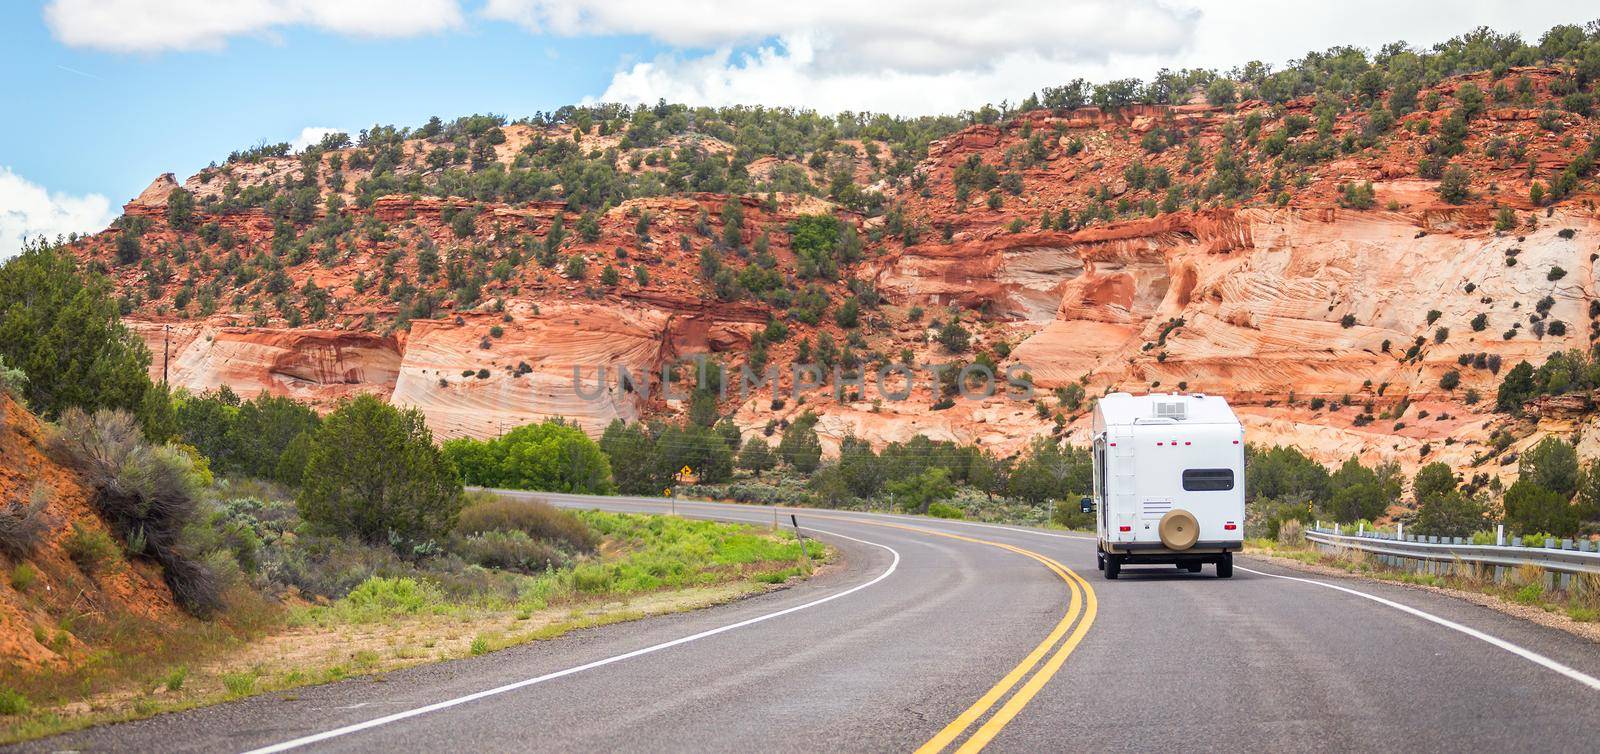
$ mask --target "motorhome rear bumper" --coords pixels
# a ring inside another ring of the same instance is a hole
[[[1102,549],[1108,553],[1132,555],[1142,558],[1146,556],[1181,558],[1189,556],[1214,555],[1226,552],[1233,552],[1242,549],[1242,541],[1198,541],[1191,547],[1182,551],[1171,550],[1159,542],[1147,543],[1136,542],[1122,543],[1103,543]]]

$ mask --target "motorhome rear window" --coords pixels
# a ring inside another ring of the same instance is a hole
[[[1185,491],[1211,491],[1230,490],[1234,488],[1234,473],[1232,469],[1185,469],[1182,475],[1182,486]]]

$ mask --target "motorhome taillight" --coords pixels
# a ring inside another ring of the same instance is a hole
[[[1236,530],[1238,528],[1234,522],[1228,522],[1224,524],[1224,529],[1230,531]]]
[[[1130,532],[1132,527],[1127,525],[1123,525],[1119,527],[1119,531],[1124,532]]]

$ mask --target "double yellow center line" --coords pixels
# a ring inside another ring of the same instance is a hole
[[[899,529],[991,546],[1017,553],[1038,561],[1067,583],[1070,591],[1069,604],[1064,615],[1051,632],[1017,665],[976,701],[918,749],[916,754],[936,754],[948,748],[970,728],[1004,700],[1004,704],[956,749],[957,754],[967,754],[980,751],[1030,702],[1058,671],[1092,625],[1097,613],[1097,600],[1093,588],[1075,572],[1049,557],[1034,551],[1008,544],[913,526],[824,515],[808,512],[809,516]]]

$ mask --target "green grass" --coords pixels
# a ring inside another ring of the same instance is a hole
[[[552,572],[536,577],[522,591],[523,601],[549,605],[573,594],[624,596],[664,589],[706,585],[722,581],[756,564],[779,562],[798,562],[804,559],[801,543],[786,532],[775,535],[757,527],[671,517],[587,511],[578,514],[593,530],[624,545],[624,556],[608,562],[584,562],[565,572]],[[804,550],[813,558],[822,558],[827,550],[820,542],[806,541]]]
[[[230,697],[240,697],[248,695],[254,692],[258,675],[252,671],[241,671],[223,674],[221,678],[225,689]]]
[[[807,573],[810,565],[829,556],[825,544],[763,527],[648,515],[581,512],[574,514],[606,542],[597,554],[578,556],[576,565],[533,574],[493,571],[493,579],[435,580],[431,572],[369,577],[343,598],[327,604],[284,609],[242,587],[226,622],[185,621],[176,631],[136,616],[95,616],[34,627],[42,644],[75,635],[91,646],[121,648],[116,651],[96,651],[89,662],[61,673],[30,673],[0,669],[0,714],[8,715],[0,729],[0,743],[30,739],[104,723],[135,719],[308,684],[332,682],[385,669],[386,656],[366,649],[293,670],[269,671],[263,667],[197,674],[190,669],[207,666],[259,637],[286,627],[370,625],[365,631],[385,631],[384,625],[428,616],[476,621],[492,615],[529,621],[538,610],[571,606],[571,618],[502,634],[490,630],[475,637],[466,652],[479,655],[524,642],[558,637],[573,630],[636,619],[646,614],[632,606],[592,612],[594,604],[682,588],[741,585],[727,594],[746,594],[760,584],[781,584]],[[128,690],[123,702],[86,713],[62,711],[62,705],[94,694]],[[414,657],[458,658],[462,652],[438,653],[436,639],[427,639]],[[91,557],[90,571],[121,561]],[[166,695],[147,694],[164,687]]]
[[[1495,596],[1509,602],[1540,608],[1549,612],[1564,613],[1574,621],[1589,622],[1600,620],[1600,609],[1583,597],[1583,591],[1548,591],[1542,582],[1526,583],[1519,587],[1487,582],[1457,574],[1438,574],[1414,572],[1382,566],[1369,558],[1351,558],[1323,552],[1307,546],[1292,546],[1265,539],[1251,539],[1246,542],[1248,552],[1252,551],[1307,564],[1336,568],[1390,582],[1457,589]]]
[[[63,544],[70,558],[84,574],[92,576],[110,569],[119,559],[119,545],[104,531],[97,528],[83,526],[80,522],[73,522],[72,532],[65,540]]]
[[[38,574],[37,569],[29,563],[19,563],[13,568],[10,578],[11,586],[19,592],[26,592],[36,582]]]
[[[30,711],[31,705],[28,699],[21,693],[10,689],[0,689],[0,715],[7,716],[23,715]]]
[[[764,572],[756,574],[755,579],[760,582],[771,584],[780,584],[785,583],[790,579],[803,574],[804,570],[797,566],[784,569]]]
[[[188,667],[180,665],[169,671],[162,679],[162,684],[167,691],[171,692],[175,692],[181,689],[188,675]]]

